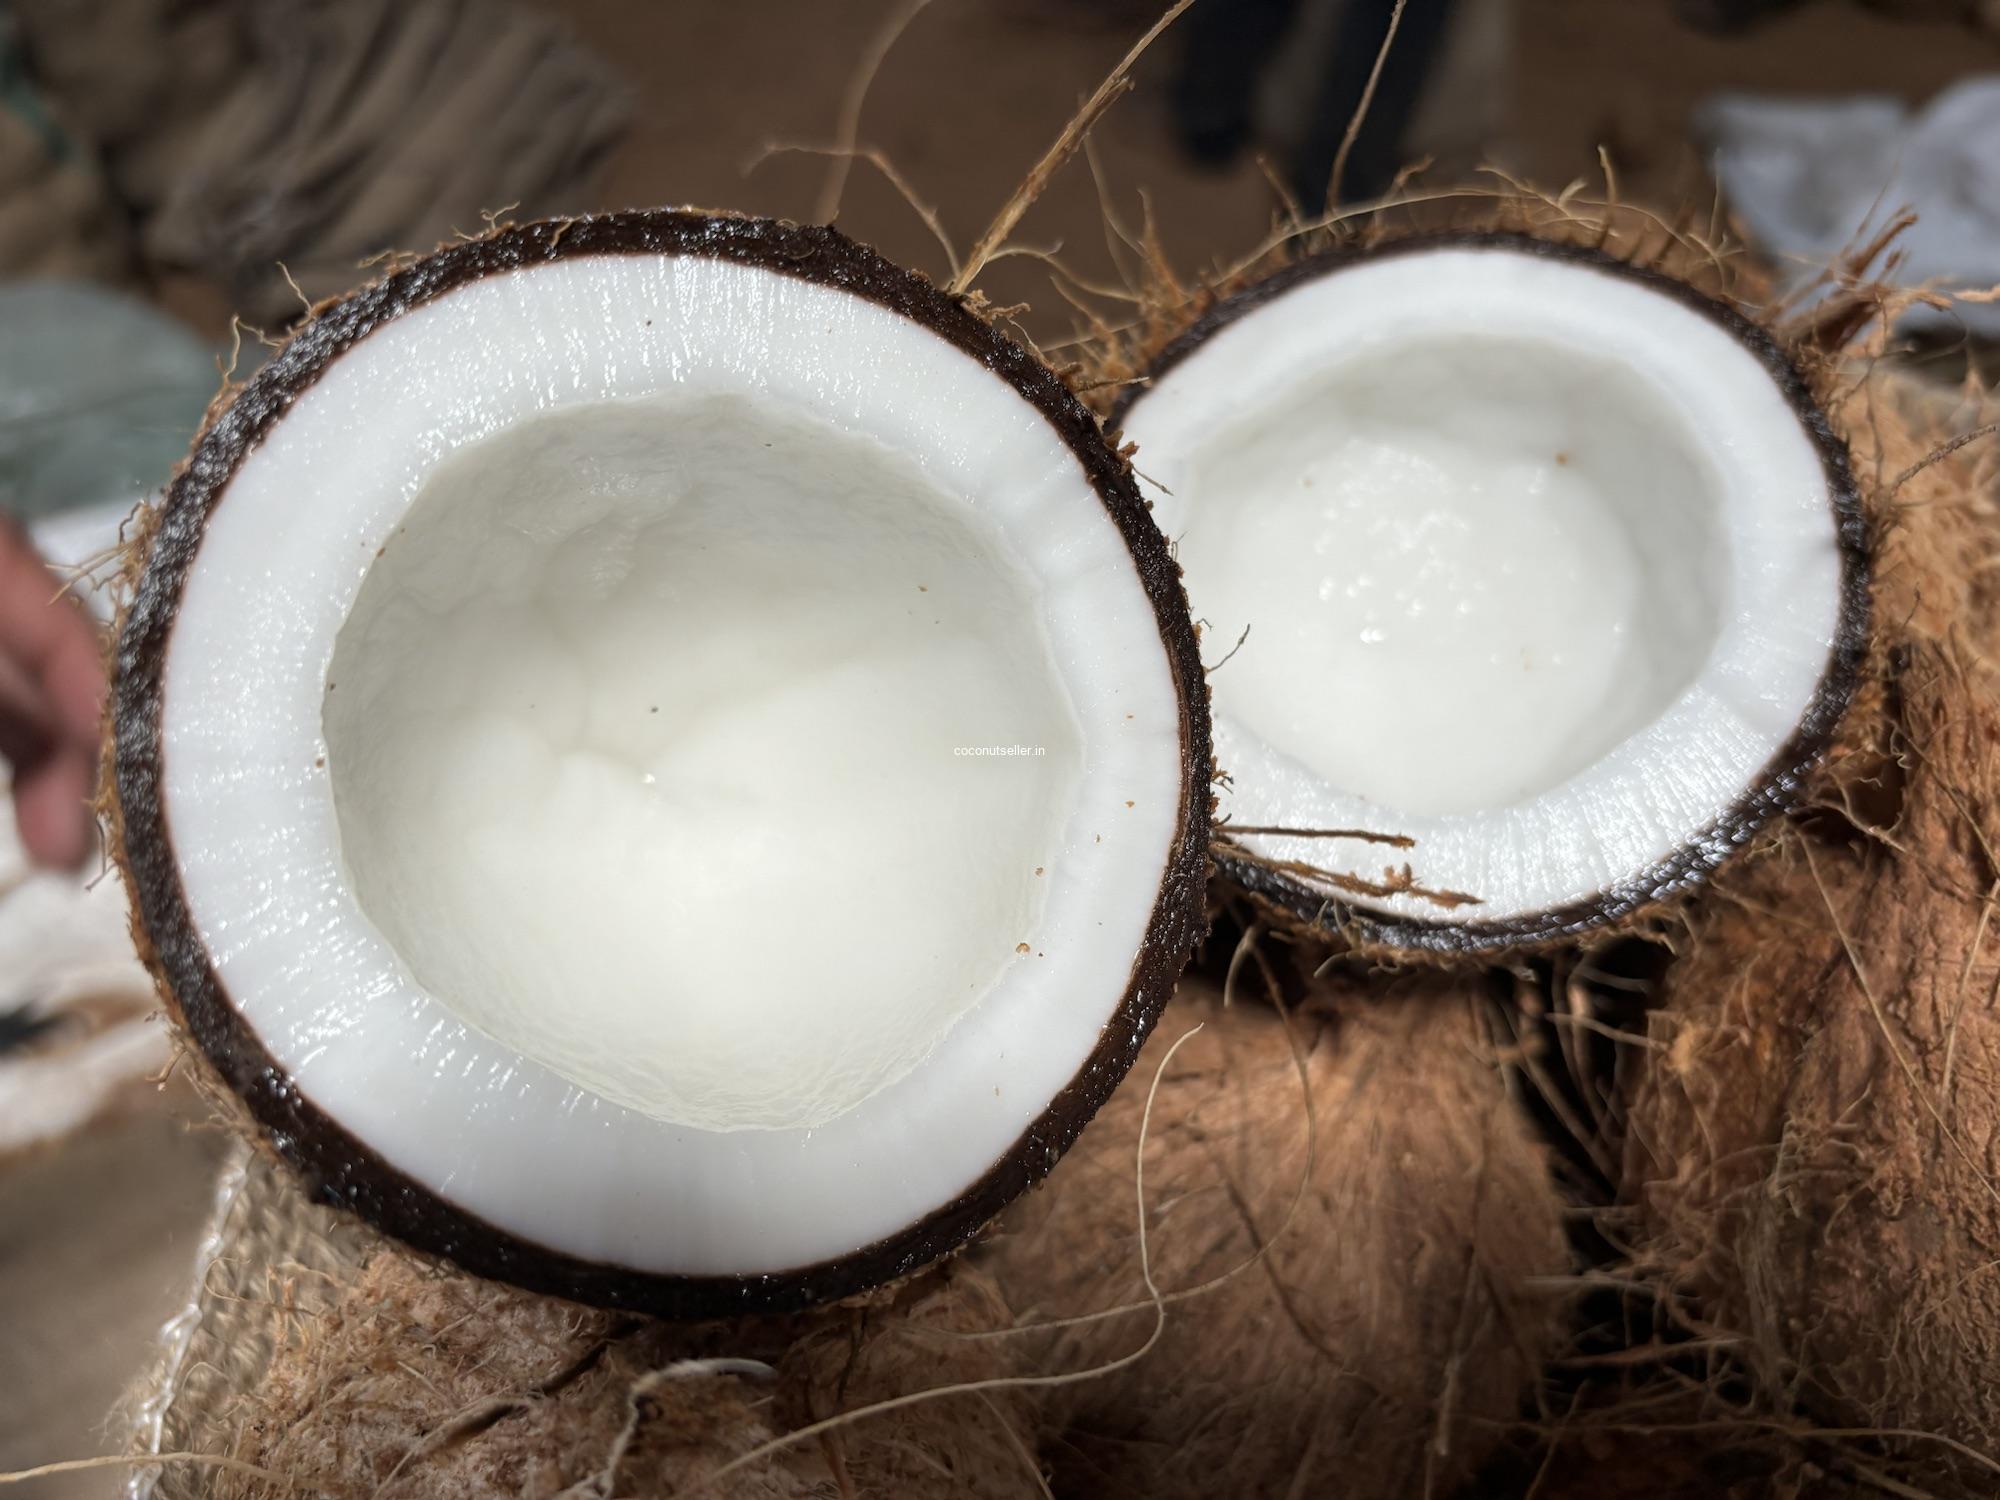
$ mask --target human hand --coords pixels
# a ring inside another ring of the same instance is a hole
[[[87,805],[95,790],[105,678],[96,626],[39,556],[23,531],[10,519],[0,515],[0,755],[11,767],[13,801],[19,835],[31,861],[71,869],[81,864],[91,847],[92,825]]]

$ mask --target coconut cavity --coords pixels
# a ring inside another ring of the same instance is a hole
[[[912,1070],[1035,938],[1079,778],[1080,735],[1040,620],[1040,594],[992,523],[953,501],[902,454],[771,403],[721,396],[593,405],[538,418],[457,453],[432,474],[364,582],[334,652],[323,720],[343,855],[358,901],[426,989],[479,1029],[594,1093],[667,1121],[717,1130],[819,1126]],[[769,940],[769,912],[787,906],[782,941]]]
[[[1366,829],[1410,837],[1413,878],[1357,891],[1384,872],[1380,846],[1346,838],[1237,833],[1224,871],[1311,920],[1345,924],[1358,905],[1374,942],[1451,951],[1547,941],[1628,914],[1703,875],[1784,799],[1839,715],[1865,623],[1857,517],[1845,464],[1803,382],[1769,338],[1726,306],[1600,255],[1507,236],[1418,238],[1298,261],[1214,306],[1157,356],[1117,416],[1211,641],[1218,761],[1230,772],[1218,810],[1239,829]]]
[[[1337,352],[1263,410],[1214,431],[1190,433],[1180,553],[1197,607],[1225,642],[1251,631],[1223,690],[1239,725],[1323,779],[1398,812],[1446,815],[1513,803],[1557,787],[1661,714],[1694,677],[1714,644],[1719,623],[1719,475],[1680,411],[1626,365],[1539,338],[1429,338]]]

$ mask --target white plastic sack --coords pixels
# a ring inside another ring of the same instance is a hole
[[[2000,76],[1961,81],[1915,113],[1895,98],[1867,96],[1820,100],[1786,100],[1734,95],[1715,96],[1697,111],[1696,134],[1713,150],[1714,169],[1731,209],[1795,285],[1810,282],[1851,243],[1873,232],[1905,207],[1916,210],[1919,222],[1897,242],[1907,257],[1899,279],[1949,289],[1986,289],[2000,284]],[[1985,336],[2000,336],[2000,305],[1956,303],[1949,311],[1917,308],[1905,315],[1904,329],[1948,336],[1967,329]]]

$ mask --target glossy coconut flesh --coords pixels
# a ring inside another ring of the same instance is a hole
[[[1367,259],[1297,284],[1198,343],[1134,401],[1124,423],[1161,527],[1174,539],[1212,662],[1243,641],[1212,681],[1219,759],[1231,778],[1220,812],[1243,826],[1371,829],[1415,838],[1407,857],[1424,885],[1479,898],[1454,913],[1412,896],[1374,903],[1393,915],[1496,922],[1586,902],[1666,860],[1725,818],[1797,731],[1827,672],[1843,599],[1837,519],[1822,453],[1765,361],[1706,311],[1608,268],[1511,249],[1451,247]],[[1272,837],[1245,841],[1276,857],[1378,877],[1390,857],[1355,841]]]
[[[505,1232],[566,1255],[669,1275],[747,1275],[824,1262],[898,1232],[978,1182],[1080,1071],[1124,1002],[1179,825],[1182,716],[1156,616],[1125,543],[1070,447],[1013,388],[935,334],[861,296],[700,256],[583,256],[474,281],[376,330],[328,368],[228,481],[189,577],[165,669],[163,794],[189,908],[234,1007],[311,1102],[416,1183]]]

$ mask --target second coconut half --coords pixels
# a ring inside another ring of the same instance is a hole
[[[1867,538],[1845,451],[1781,344],[1736,308],[1599,251],[1498,233],[1417,236],[1297,259],[1211,307],[1149,362],[1115,413],[1219,658],[1212,684],[1223,791],[1216,857],[1226,879],[1294,920],[1359,948],[1444,957],[1516,950],[1601,933],[1691,889],[1795,797],[1850,699],[1867,630]],[[1406,840],[1408,871],[1392,866],[1356,829]]]

